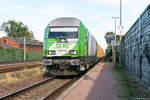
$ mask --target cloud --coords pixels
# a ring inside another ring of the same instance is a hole
[[[120,0],[82,0],[81,4],[76,5],[75,3],[56,2],[51,3],[42,9],[41,12],[45,18],[45,19],[49,21],[57,17],[76,17],[80,19],[85,25],[97,40],[102,46],[102,47],[106,47],[104,36],[107,31],[114,31],[114,20],[111,19],[112,16],[119,16],[119,6]],[[149,3],[150,1],[150,0],[122,0],[123,6],[123,20],[124,30],[123,28],[124,33],[125,33],[143,11]],[[86,7],[82,6],[84,5],[88,6]],[[118,22],[119,24],[119,19]]]
[[[43,11],[40,11],[44,14],[50,14],[52,16],[60,16],[64,15],[65,11],[65,6],[61,3],[57,4],[52,4],[47,7],[41,10]]]
[[[120,5],[120,0],[81,0],[87,3],[90,3],[95,5],[99,5],[105,7],[119,7]],[[139,5],[144,4],[149,4],[150,2],[150,0],[122,0],[122,5],[125,7],[130,7],[128,6],[133,7],[133,6],[136,7],[134,6],[139,7]]]
[[[65,4],[61,2],[59,2],[57,3],[51,4],[48,6],[44,8],[40,11],[42,15],[43,13],[45,16],[49,16],[49,18],[53,19],[59,17],[75,17],[79,18],[82,16],[77,12],[71,10],[75,10],[69,7],[70,5]]]
[[[100,19],[100,16],[96,15],[95,16],[91,16],[87,17],[87,19],[92,20],[96,20]]]
[[[150,0],[122,0],[123,4],[126,6],[131,6],[131,4],[134,9],[135,6],[138,6],[138,8],[140,4],[140,6],[144,4],[144,5],[147,4],[149,4],[150,2]],[[146,6],[147,6],[148,5],[146,5]],[[133,7],[133,6],[134,6],[134,7]]]
[[[105,6],[115,6],[119,5],[119,0],[118,1],[114,0],[83,0],[83,1],[91,3],[98,5]],[[117,2],[118,2],[118,3],[117,4]]]

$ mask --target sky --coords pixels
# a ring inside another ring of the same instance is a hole
[[[107,46],[106,42],[104,37],[106,32],[113,31],[114,31],[114,21],[111,17],[118,16],[119,18],[119,8],[120,0],[0,0],[0,24],[5,21],[12,19],[23,22],[25,24],[29,27],[29,29],[33,31],[34,33],[35,38],[40,40],[43,41],[44,31],[45,28],[51,20],[52,20],[59,17],[75,17],[81,20],[88,29],[92,35],[96,38],[97,42],[105,49]],[[144,10],[150,3],[150,0],[122,0],[122,6],[123,4],[122,13],[123,34],[125,34]],[[6,35],[5,33],[0,31],[0,37]],[[119,20],[117,20],[117,25],[119,25]]]

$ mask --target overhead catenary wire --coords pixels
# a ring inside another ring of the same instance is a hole
[[[12,17],[7,16],[6,14],[0,12],[0,15],[1,16],[0,19],[6,20],[2,22],[2,23],[9,20],[14,20],[19,22],[24,22],[19,20],[15,18],[12,18]],[[33,33],[37,33],[41,35],[42,32],[40,34],[39,31],[41,31],[41,30],[30,25],[28,25],[28,27],[32,28],[32,30],[31,30]],[[24,50],[23,50],[24,51],[24,62],[26,60],[26,37],[24,36],[23,40],[24,40]],[[34,30],[36,30],[35,32]],[[30,31],[30,28],[29,31]],[[34,30],[33,29],[34,29]],[[1,30],[0,31],[1,31]],[[37,32],[38,31],[38,32]],[[33,35],[34,36],[34,35]]]
[[[13,18],[1,12],[0,13],[0,19],[1,19],[6,20],[2,22],[4,22],[10,20],[14,20],[20,22],[24,22],[22,21],[21,21],[15,18]],[[41,35],[42,31],[42,30],[39,29],[30,25],[26,25],[31,28],[33,29],[31,31],[34,33],[40,34]],[[0,20],[0,21],[1,21],[2,20]],[[30,29],[29,28],[29,30],[30,30]],[[36,31],[35,32],[35,30],[36,30]],[[38,32],[37,33],[37,31],[38,31]],[[40,32],[41,32],[41,33],[40,33]]]

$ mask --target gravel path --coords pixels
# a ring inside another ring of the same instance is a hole
[[[38,82],[45,79],[43,76],[44,75],[36,75],[38,76],[34,76],[23,80],[20,80],[20,81],[8,84],[1,84],[0,87],[0,96],[3,96],[14,91],[18,90],[22,88],[24,88],[36,82]]]

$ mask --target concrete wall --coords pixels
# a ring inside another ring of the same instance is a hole
[[[121,63],[122,65],[127,67],[127,69],[133,73],[142,81],[147,85],[150,86],[150,4],[146,9],[136,21],[127,33],[123,38],[121,42],[120,49]]]

